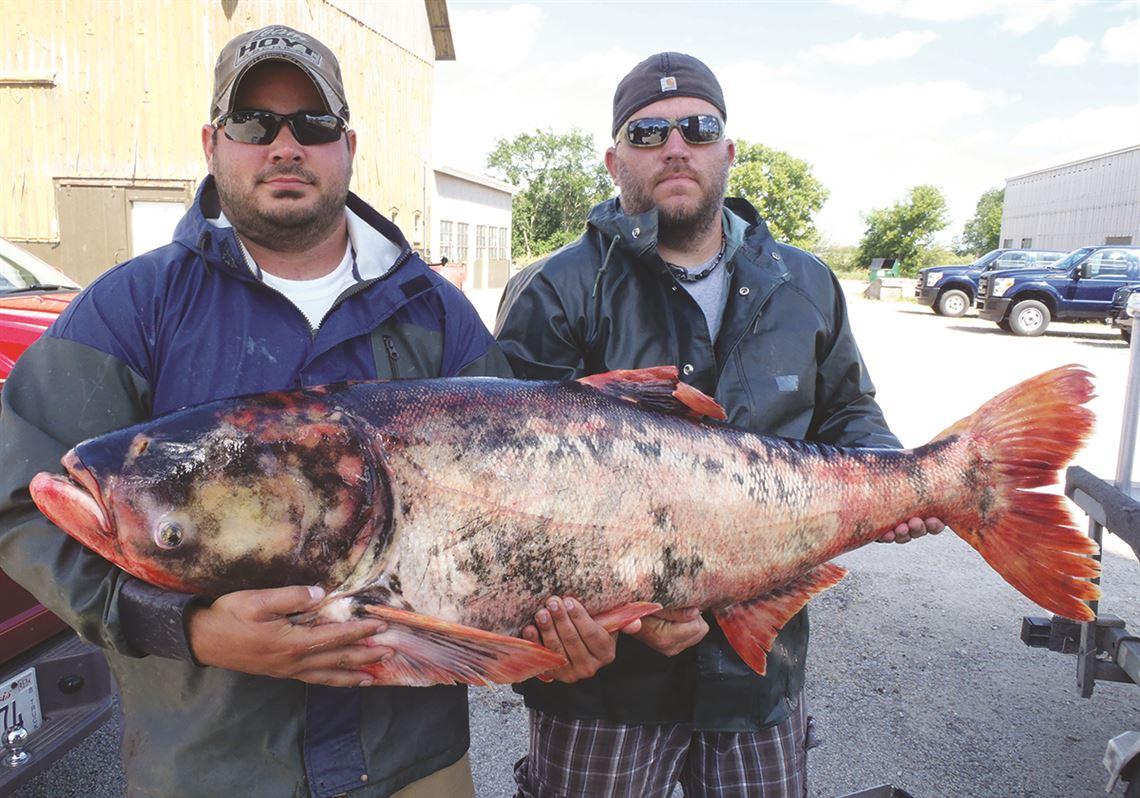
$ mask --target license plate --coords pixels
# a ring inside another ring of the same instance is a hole
[[[1,682],[0,685],[0,729],[6,730],[16,726],[21,726],[30,734],[39,729],[43,722],[36,678],[35,669],[31,668]]]

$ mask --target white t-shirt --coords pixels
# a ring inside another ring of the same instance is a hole
[[[345,290],[357,282],[353,267],[355,255],[349,243],[341,261],[333,271],[322,277],[306,280],[287,279],[262,271],[261,276],[262,282],[280,292],[302,311],[308,320],[312,329],[318,329],[321,322],[336,300]],[[246,257],[253,261],[247,250]]]
[[[306,317],[312,329],[316,330],[325,316],[342,292],[354,283],[381,277],[394,267],[402,252],[402,247],[390,240],[346,207],[348,242],[345,254],[338,266],[329,274],[314,280],[289,280],[264,272],[257,264],[239,237],[238,242],[251,273],[284,295],[299,308]],[[206,219],[211,225],[221,228],[232,227],[223,213],[215,219]]]

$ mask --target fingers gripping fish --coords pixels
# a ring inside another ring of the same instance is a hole
[[[1043,607],[1076,620],[1093,618],[1086,602],[1097,598],[1095,545],[1074,526],[1063,497],[1030,490],[1053,482],[1093,428],[1091,376],[1081,367],[1066,365],[1012,387],[923,447],[898,451],[846,448],[762,436],[715,421],[725,416],[715,401],[678,380],[675,367],[598,374],[572,383],[528,382],[485,378],[356,383],[224,400],[186,409],[82,443],[62,458],[69,476],[40,473],[31,484],[32,497],[46,516],[82,543],[138,578],[169,589],[215,596],[238,589],[317,583],[329,594],[310,622],[368,615],[389,622],[383,640],[396,654],[373,668],[376,684],[517,682],[565,663],[560,655],[514,636],[549,595],[574,595],[612,631],[664,606],[699,606],[710,611],[741,658],[761,674],[779,629],[815,595],[837,583],[847,571],[830,561],[911,517],[940,517],[1015,588]]]

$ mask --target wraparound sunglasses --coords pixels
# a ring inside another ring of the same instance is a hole
[[[647,148],[660,146],[666,142],[672,129],[676,128],[687,143],[697,145],[714,143],[721,140],[724,134],[723,124],[719,118],[713,115],[699,114],[675,119],[656,117],[648,117],[630,120],[626,126],[627,141],[633,146]]]
[[[216,128],[221,128],[228,139],[242,143],[258,145],[271,144],[276,138],[283,123],[288,125],[296,142],[304,146],[330,143],[339,140],[347,124],[334,114],[321,114],[303,111],[283,115],[268,111],[254,109],[235,111],[220,117],[213,123]]]

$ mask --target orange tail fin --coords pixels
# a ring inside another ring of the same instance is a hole
[[[954,424],[938,438],[954,435],[969,438],[990,478],[975,486],[973,503],[946,509],[946,517],[954,531],[980,553],[1003,578],[1038,605],[1075,620],[1090,621],[1095,617],[1085,602],[1099,598],[1099,588],[1086,580],[1099,574],[1101,564],[1085,555],[1097,554],[1096,544],[1075,525],[1063,496],[1028,490],[1057,482],[1058,474],[1090,435],[1095,420],[1091,411],[1082,406],[1094,396],[1090,373],[1081,366],[1071,365],[1057,368],[1020,383],[985,403],[976,413]]]

